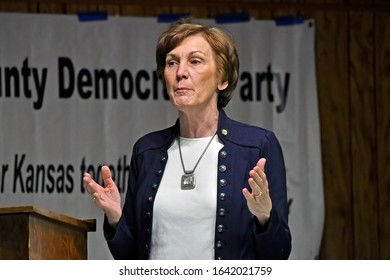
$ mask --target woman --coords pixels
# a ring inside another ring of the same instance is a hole
[[[105,212],[104,232],[110,251],[115,259],[288,259],[291,249],[291,238],[288,222],[285,167],[281,148],[277,139],[273,133],[264,129],[236,122],[228,118],[223,109],[230,100],[238,80],[239,62],[233,39],[222,29],[193,23],[189,21],[181,21],[173,25],[159,37],[156,50],[157,72],[168,92],[172,103],[179,116],[176,124],[163,130],[150,133],[139,139],[133,148],[128,187],[122,210],[120,195],[108,167],[104,166],[101,171],[105,187],[98,185],[87,172],[84,176],[84,182],[95,203]]]

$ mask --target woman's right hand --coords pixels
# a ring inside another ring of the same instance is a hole
[[[122,214],[121,203],[121,199],[119,191],[115,183],[112,178],[111,172],[107,165],[101,168],[101,175],[104,183],[104,187],[95,182],[89,173],[84,173],[83,180],[84,184],[87,189],[88,193],[92,195],[95,204],[103,210],[107,217],[107,219],[110,225],[116,227]]]

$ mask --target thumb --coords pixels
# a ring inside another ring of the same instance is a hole
[[[103,166],[101,169],[101,175],[104,182],[104,187],[107,187],[111,185],[115,184],[112,178],[112,175],[110,170],[108,166]]]
[[[243,194],[245,198],[248,202],[252,199],[253,199],[253,197],[250,192],[249,192],[247,188],[243,188],[242,190],[242,194]]]

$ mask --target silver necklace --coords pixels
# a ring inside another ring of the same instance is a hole
[[[193,169],[191,170],[186,170],[185,168],[181,150],[180,139],[180,135],[178,138],[178,142],[180,157],[182,166],[184,173],[181,178],[181,189],[184,190],[190,190],[194,189],[196,184],[194,172],[200,161],[210,145],[214,138],[216,134],[214,134],[203,151],[201,155],[197,161]]]

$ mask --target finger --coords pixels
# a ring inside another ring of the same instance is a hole
[[[85,186],[87,189],[87,191],[91,194],[98,191],[101,187],[99,184],[94,181],[89,173],[85,173],[83,177],[83,181]]]
[[[252,178],[259,188],[263,185],[263,180],[261,176],[262,171],[260,170],[258,166],[255,166],[253,170],[251,170],[249,174],[250,176],[250,178]]]
[[[103,196],[98,192],[94,192],[92,195],[92,196],[94,199],[94,201],[99,201],[103,200]]]
[[[256,196],[256,197],[261,195],[262,193],[262,191],[258,184],[257,184],[253,178],[249,178],[248,181],[248,183],[251,188],[251,195]]]
[[[258,176],[258,178],[257,182],[260,183],[261,186],[266,186],[267,182],[267,178],[266,173],[257,166],[254,169],[256,172]]]
[[[84,185],[88,192],[89,193],[91,193],[90,186],[89,186],[92,180],[92,178],[90,174],[88,173],[84,173],[83,178]]]
[[[84,173],[83,175],[83,179],[84,183],[87,183],[92,179],[90,174],[88,173]]]
[[[260,180],[256,180],[256,181],[259,185],[259,186],[263,187],[267,187],[267,179],[266,175],[265,170],[266,159],[265,158],[261,158],[257,163],[253,170],[256,171],[259,176]]]
[[[103,202],[103,198],[98,192],[94,192],[92,195],[93,199],[93,201],[96,205],[101,206],[102,200]]]
[[[265,158],[260,158],[256,165],[257,166],[264,172],[265,172],[265,168],[266,160]]]

